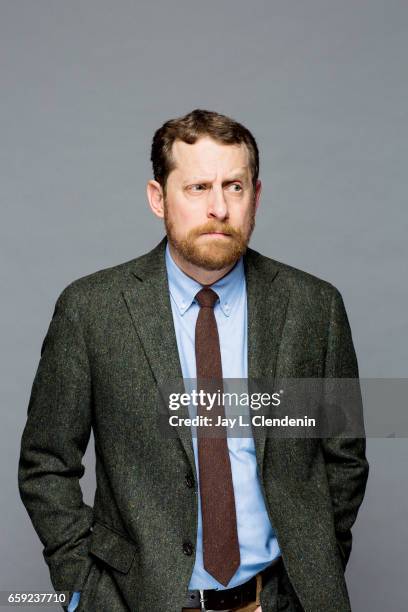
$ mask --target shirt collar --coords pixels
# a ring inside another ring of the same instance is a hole
[[[184,273],[174,261],[170,253],[168,242],[166,248],[165,257],[169,286],[170,293],[181,315],[185,313],[194,301],[196,293],[202,288],[201,284]],[[222,312],[228,318],[237,303],[240,295],[245,286],[245,276],[242,256],[229,273],[210,286],[218,293]]]

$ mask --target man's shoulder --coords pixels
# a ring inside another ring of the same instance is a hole
[[[252,249],[247,249],[247,260],[250,267],[254,268],[258,271],[260,278],[264,278],[266,283],[276,280],[280,285],[284,285],[289,290],[299,294],[304,294],[317,293],[323,295],[331,296],[339,290],[330,282],[312,273],[267,256]]]
[[[80,310],[91,305],[97,307],[107,301],[115,300],[124,288],[128,286],[129,279],[134,279],[133,275],[138,269],[142,269],[150,253],[145,254],[117,264],[99,269],[76,278],[63,287],[57,298],[57,306],[61,304],[69,310],[78,308]]]

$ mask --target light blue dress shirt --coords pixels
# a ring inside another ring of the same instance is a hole
[[[76,609],[79,603],[80,597],[80,592],[74,592],[69,603],[68,610],[68,612],[74,612]]]
[[[198,494],[198,521],[195,563],[188,589],[221,589],[234,587],[245,582],[269,565],[280,553],[279,546],[268,516],[263,497],[258,476],[254,442],[251,434],[246,437],[237,437],[227,436],[237,516],[237,525],[241,562],[240,566],[225,588],[203,568],[201,501]],[[214,309],[219,334],[223,379],[247,379],[247,317],[246,286],[243,262],[242,257],[229,273],[211,286],[219,297]],[[203,286],[184,273],[174,262],[167,243],[166,252],[166,263],[174,324],[183,379],[196,379],[195,342],[195,326],[200,307],[194,297]],[[197,474],[199,478],[197,438],[193,427],[193,445]]]

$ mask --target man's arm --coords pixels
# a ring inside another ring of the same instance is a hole
[[[366,447],[365,437],[348,438],[334,437],[330,438],[322,438],[322,444],[325,457],[327,474],[332,500],[337,541],[343,557],[345,567],[350,555],[352,544],[351,528],[356,520],[357,514],[364,497],[369,468],[365,453]],[[349,323],[342,297],[338,290],[334,289],[331,305],[331,311],[325,369],[325,377],[334,378],[358,378],[358,366]]]
[[[79,481],[85,471],[81,461],[89,440],[91,429],[91,379],[86,347],[72,290],[69,286],[62,292],[57,301],[51,322],[41,348],[41,357],[32,387],[28,410],[28,417],[22,437],[18,474],[20,495],[38,535],[44,546],[43,555],[49,567],[52,584],[56,590],[80,591],[92,564],[87,548],[92,521],[93,509],[83,502],[82,492]]]

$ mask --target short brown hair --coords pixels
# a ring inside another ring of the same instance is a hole
[[[154,179],[160,183],[165,194],[166,188],[166,182],[169,174],[175,167],[175,163],[171,153],[173,142],[178,139],[188,144],[194,144],[199,137],[206,135],[223,144],[239,144],[243,143],[247,146],[254,192],[259,173],[259,152],[255,138],[248,129],[231,118],[213,111],[195,109],[184,116],[166,121],[154,134],[151,150],[151,160],[153,167]]]

